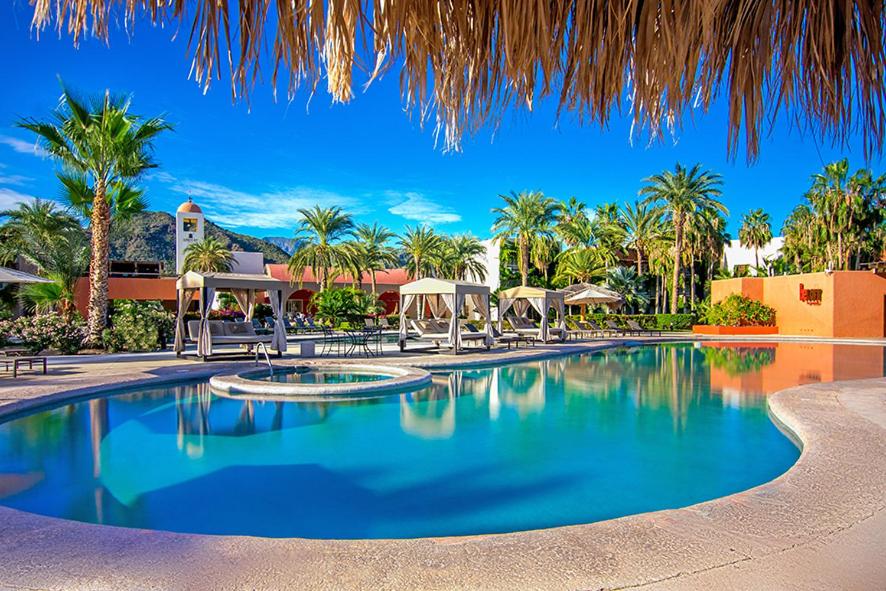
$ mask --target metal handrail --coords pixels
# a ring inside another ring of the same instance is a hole
[[[261,342],[256,345],[255,354],[255,365],[259,365],[259,353],[263,352],[271,375],[273,375],[273,367],[269,356],[268,349],[265,343]]]

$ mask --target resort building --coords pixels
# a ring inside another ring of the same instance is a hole
[[[778,236],[771,239],[768,244],[757,250],[756,255],[754,249],[742,246],[739,240],[733,240],[724,248],[723,259],[723,265],[732,275],[757,275],[755,267],[759,263],[760,267],[769,268],[770,262],[780,257],[784,241],[784,237]]]
[[[886,338],[886,276],[868,271],[835,271],[768,277],[746,277],[712,281],[711,300],[715,304],[732,294],[738,294],[758,301],[776,310],[777,334],[827,337],[864,338]]]

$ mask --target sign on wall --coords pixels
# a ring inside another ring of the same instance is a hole
[[[799,283],[799,298],[801,302],[805,302],[810,305],[821,305],[822,301],[822,295],[823,293],[821,289],[806,289],[803,283]]]

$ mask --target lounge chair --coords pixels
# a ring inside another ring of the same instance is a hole
[[[599,331],[596,331],[585,323],[580,321],[574,320],[569,320],[568,323],[572,332],[582,338],[592,337]]]
[[[259,335],[265,334],[269,334],[269,330],[268,330],[263,322],[257,318],[253,318],[251,322],[252,327],[254,332]]]
[[[512,344],[516,347],[518,347],[520,342],[534,345],[536,340],[534,337],[527,335],[523,335],[513,332],[504,332],[506,333],[499,332],[497,328],[493,326],[491,331],[496,342],[504,344],[510,349]]]
[[[391,327],[387,317],[380,317],[378,320],[378,326],[381,328],[385,330],[389,330]]]
[[[626,322],[631,330],[638,335],[647,334],[651,336],[655,333],[659,336],[663,335],[661,329],[645,329],[639,325],[636,321],[628,319]]]
[[[580,322],[581,326],[585,327],[585,329],[595,334],[599,334],[602,338],[603,337],[607,336],[607,332],[611,334],[611,331],[608,331],[599,326],[597,323],[592,320],[587,320],[589,321]]]
[[[411,327],[418,333],[418,340],[433,341],[438,348],[441,343],[449,340],[449,331],[448,322],[437,320],[410,320]],[[469,331],[461,333],[460,337],[462,342],[482,342],[488,350],[489,346],[485,344],[486,334],[478,331],[474,332]]]
[[[621,336],[629,335],[632,332],[629,330],[627,330],[620,327],[611,319],[606,319],[605,323],[609,330]]]

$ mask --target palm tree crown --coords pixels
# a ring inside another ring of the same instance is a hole
[[[320,290],[322,291],[329,287],[332,279],[330,270],[353,270],[353,250],[345,240],[353,235],[354,223],[351,215],[346,213],[339,207],[322,208],[318,205],[311,209],[298,209],[304,220],[295,234],[302,238],[299,248],[293,253],[288,265],[292,281],[301,285],[304,269],[309,266],[317,277]]]
[[[352,256],[360,272],[366,271],[370,274],[372,294],[377,294],[376,272],[396,265],[398,261],[396,250],[387,243],[394,238],[395,234],[377,223],[359,225],[354,233],[355,240],[352,244]]]
[[[183,271],[212,272],[230,272],[234,261],[233,253],[214,237],[207,237],[203,240],[193,243],[186,248],[183,261]]]
[[[432,257],[443,248],[443,240],[432,228],[425,226],[407,227],[399,240],[401,248],[408,257],[407,268],[411,277],[418,280],[433,271]]]
[[[762,209],[755,209],[746,214],[742,218],[742,224],[739,231],[739,238],[741,246],[753,248],[755,256],[755,267],[760,267],[758,250],[768,244],[772,238],[772,234],[769,214]]]

